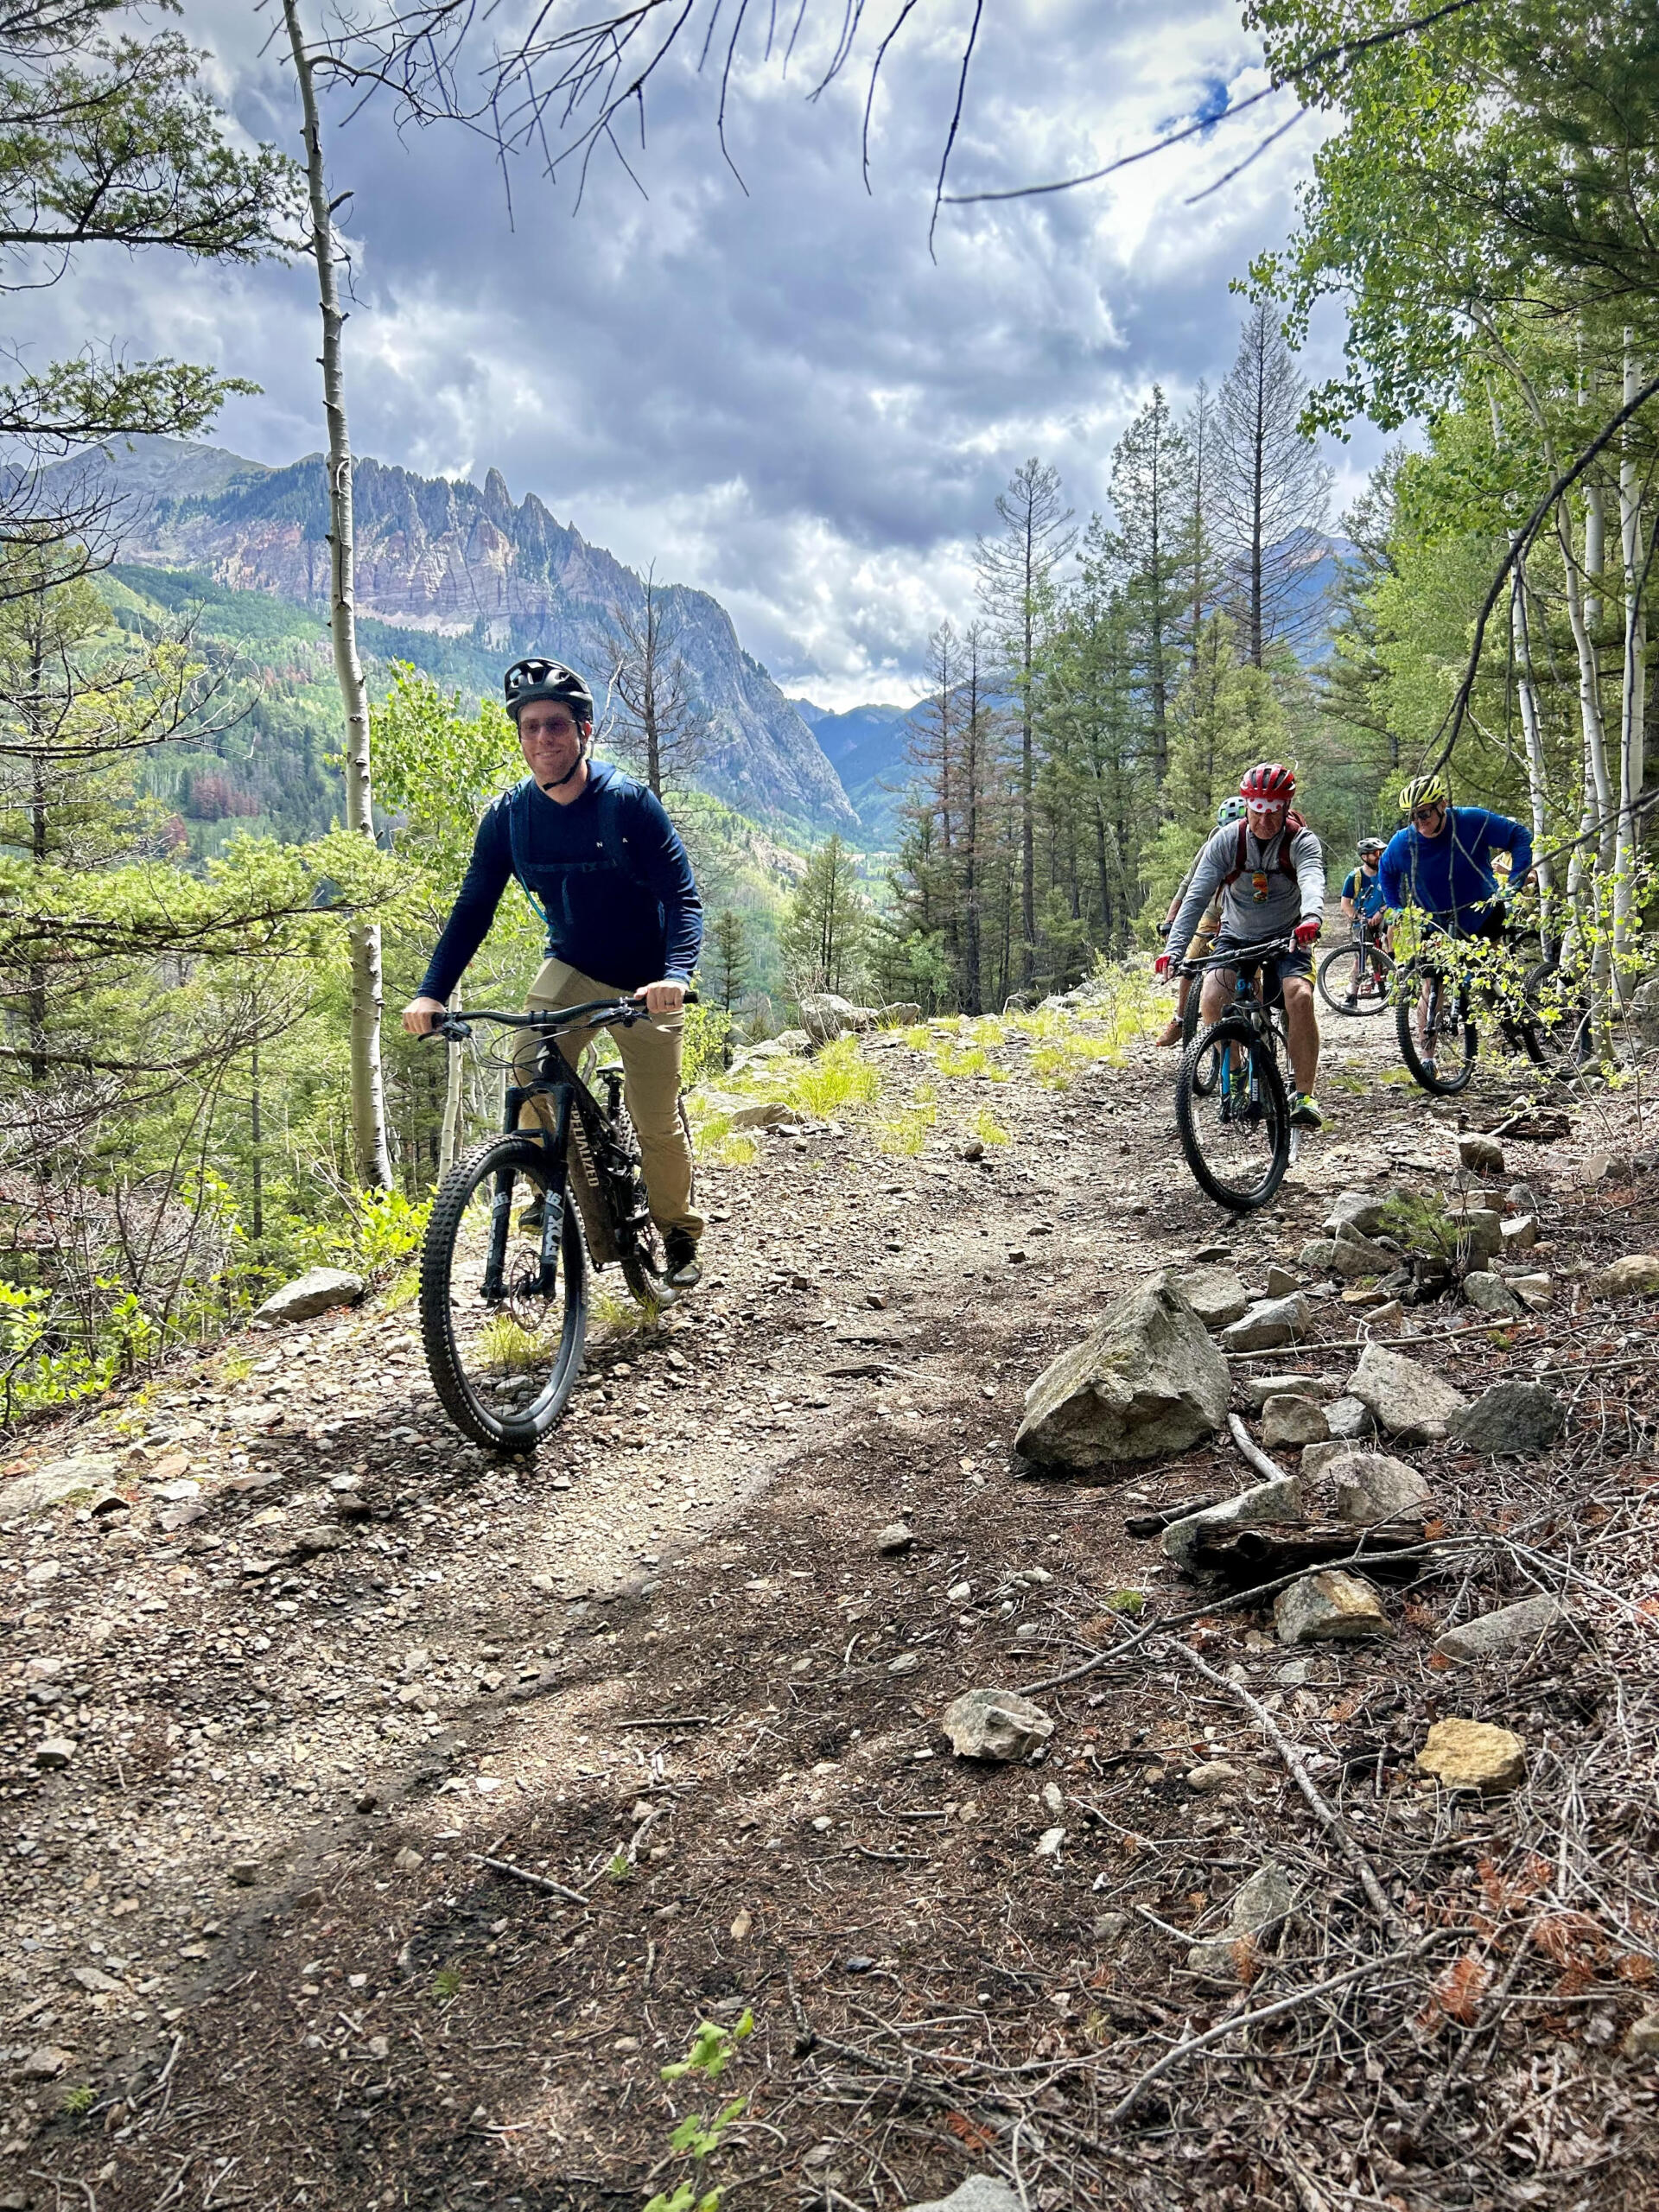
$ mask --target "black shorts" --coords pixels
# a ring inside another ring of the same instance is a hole
[[[1312,976],[1313,969],[1312,948],[1296,947],[1262,966],[1267,982],[1268,1003],[1278,1003],[1282,997],[1281,984],[1285,976]],[[1224,928],[1217,938],[1211,956],[1218,961],[1228,953],[1236,950],[1243,941]]]

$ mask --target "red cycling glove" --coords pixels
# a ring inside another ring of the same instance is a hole
[[[1160,980],[1166,977],[1170,965],[1170,957],[1167,951],[1159,954],[1154,962],[1154,974]]]
[[[1319,918],[1309,918],[1299,923],[1294,932],[1294,942],[1301,948],[1310,947],[1319,937],[1322,925]]]

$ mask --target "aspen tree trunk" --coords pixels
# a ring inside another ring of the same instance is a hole
[[[1524,561],[1516,533],[1510,539],[1513,561],[1510,594],[1510,628],[1511,652],[1527,756],[1529,809],[1535,853],[1543,853],[1547,827],[1547,779],[1541,726],[1532,669],[1526,603]],[[1548,858],[1539,858],[1535,865],[1540,893],[1541,933],[1548,956],[1552,932],[1552,870]],[[1489,401],[1495,448],[1503,445],[1502,418],[1495,390],[1489,387]]]
[[[1640,474],[1632,450],[1632,430],[1627,424],[1624,435],[1619,487],[1624,590],[1624,645],[1618,808],[1614,868],[1614,983],[1621,1001],[1626,995],[1624,981],[1636,926],[1635,878],[1637,840],[1636,806],[1644,776],[1644,725],[1646,711],[1646,620],[1643,594],[1645,554]],[[1628,404],[1635,399],[1640,384],[1630,331],[1624,333],[1624,401]]]
[[[336,674],[346,714],[346,827],[352,832],[373,839],[368,699],[356,640],[352,459],[344,395],[341,336],[345,317],[340,306],[335,239],[324,168],[312,61],[304,42],[296,0],[283,0],[283,12],[301,93],[312,247],[317,265],[330,515],[330,625]],[[358,1180],[365,1188],[387,1188],[391,1179],[386,1135],[379,1033],[383,997],[378,925],[360,922],[351,931],[350,1070],[353,1162]]]

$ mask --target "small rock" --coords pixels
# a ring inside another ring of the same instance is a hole
[[[1452,1419],[1468,1403],[1462,1393],[1425,1366],[1374,1342],[1367,1344],[1347,1390],[1368,1407],[1384,1432],[1407,1441],[1444,1439]]]
[[[1395,1297],[1371,1310],[1367,1318],[1370,1328],[1374,1331],[1394,1325],[1401,1320],[1403,1310],[1400,1300]]]
[[[1643,2058],[1659,2056],[1659,2010],[1652,2010],[1641,2016],[1627,2031],[1620,2048],[1624,2056],[1634,2058]]]
[[[753,1915],[747,1906],[741,1907],[730,1924],[729,1934],[733,1940],[740,1942],[747,1939],[753,1929]]]
[[[415,1872],[424,1863],[423,1855],[411,1847],[406,1846],[397,1853],[392,1864],[397,1872],[407,1873]]]
[[[1389,1201],[1388,1196],[1377,1197],[1360,1191],[1343,1191],[1332,1203],[1323,1224],[1327,1233],[1333,1237],[1343,1229],[1351,1229],[1363,1236],[1374,1236],[1382,1228],[1384,1210]]]
[[[1496,1319],[1514,1319],[1522,1317],[1523,1307],[1503,1278],[1491,1271],[1478,1270],[1465,1275],[1462,1287],[1465,1302],[1478,1311]]]
[[[966,1604],[972,1597],[972,1585],[966,1581],[961,1581],[950,1586],[946,1592],[947,1602],[953,1604]]]
[[[1223,1791],[1241,1779],[1240,1770],[1225,1760],[1213,1760],[1198,1764],[1186,1771],[1185,1779],[1188,1787],[1197,1795],[1212,1795]]]
[[[912,1673],[920,1669],[921,1656],[917,1651],[908,1650],[897,1655],[888,1664],[887,1670],[890,1675],[899,1676]]]
[[[1553,1279],[1547,1272],[1510,1277],[1510,1286],[1529,1310],[1534,1312],[1546,1311],[1553,1302],[1554,1294]]]
[[[41,1770],[60,1770],[67,1767],[74,1758],[78,1747],[75,1740],[65,1737],[48,1738],[39,1743],[35,1752],[35,1765]]]
[[[1281,1395],[1269,1398],[1263,1408],[1262,1444],[1268,1452],[1283,1446],[1298,1446],[1326,1440],[1330,1433],[1325,1411],[1310,1398],[1296,1395]]]
[[[1489,1457],[1524,1456],[1545,1451],[1556,1442],[1565,1428],[1566,1411],[1560,1399],[1541,1383],[1505,1380],[1493,1385],[1454,1419],[1449,1430],[1451,1439]]]
[[[1273,1349],[1309,1334],[1313,1315],[1306,1297],[1298,1291],[1284,1298],[1260,1300],[1252,1305],[1242,1319],[1222,1332],[1220,1341],[1228,1351],[1258,1351]]]
[[[1376,1422],[1370,1408],[1359,1399],[1345,1394],[1336,1398],[1325,1409],[1327,1427],[1332,1438],[1343,1440],[1362,1440],[1376,1433]]]
[[[951,1701],[942,1715],[942,1726],[957,1757],[1007,1762],[1020,1759],[1052,1736],[1055,1723],[1040,1707],[1015,1692],[985,1687],[968,1691]]]
[[[1376,1592],[1370,1584],[1339,1569],[1325,1569],[1300,1579],[1281,1592],[1274,1605],[1274,1626],[1281,1643],[1291,1645],[1342,1640],[1386,1632],[1389,1624]]]
[[[1000,2179],[984,2176],[971,2176],[959,2185],[947,2198],[931,2200],[906,2208],[906,2212],[1023,2212],[1022,2201],[1014,2190]]]
[[[1506,1254],[1529,1249],[1538,1242],[1538,1225],[1535,1217],[1529,1214],[1503,1221],[1502,1224],[1502,1251]]]
[[[1650,1294],[1659,1291],[1659,1255],[1628,1254],[1592,1276],[1590,1287],[1593,1297],[1606,1299]]]
[[[1464,1167],[1484,1174],[1501,1175],[1506,1166],[1502,1146],[1490,1136],[1471,1131],[1459,1134],[1457,1142],[1459,1161]]]
[[[879,1553],[887,1555],[895,1555],[909,1550],[915,1542],[913,1531],[903,1522],[896,1522],[883,1528],[877,1535],[876,1547]]]
[[[1181,1272],[1173,1277],[1183,1294],[1206,1328],[1215,1330],[1235,1322],[1243,1316],[1251,1301],[1240,1277],[1230,1269],[1219,1267],[1202,1267]]]
[[[1429,1486],[1416,1468],[1389,1454],[1351,1452],[1329,1464],[1325,1471],[1335,1487],[1337,1518],[1351,1525],[1365,1526],[1421,1514],[1432,1502]]]
[[[1288,1475],[1253,1486],[1223,1502],[1172,1523],[1163,1533],[1162,1548],[1166,1556],[1183,1564],[1189,1560],[1195,1547],[1211,1533],[1242,1526],[1294,1521],[1302,1518],[1302,1493],[1300,1478]]]
[[[333,1308],[357,1304],[363,1297],[367,1285],[363,1276],[340,1269],[320,1267],[311,1269],[276,1290],[251,1316],[255,1322],[292,1323],[308,1319]]]
[[[1442,1634],[1433,1643],[1434,1651],[1462,1662],[1473,1662],[1535,1644],[1569,1617],[1566,1607],[1554,1596],[1540,1595],[1472,1618]]]
[[[1336,1269],[1338,1245],[1333,1236],[1307,1240],[1301,1247],[1298,1255],[1300,1265],[1307,1271],[1321,1274],[1329,1274]]]
[[[232,1863],[227,1869],[227,1880],[238,1886],[252,1886],[257,1882],[259,1871],[257,1862],[251,1859],[240,1859]]]
[[[71,2053],[47,2044],[30,2050],[22,2060],[20,2070],[25,2080],[48,2081],[57,2078],[71,2063]]]
[[[1440,1720],[1431,1727],[1416,1762],[1420,1769],[1452,1789],[1478,1789],[1508,1788],[1523,1779],[1526,1770],[1526,1751],[1522,1738],[1507,1729],[1462,1719]]]
[[[983,1159],[985,1148],[982,1141],[977,1138],[970,1138],[960,1147],[958,1156],[966,1162],[974,1162]]]
[[[1046,1808],[1057,1819],[1065,1810],[1064,1794],[1057,1783],[1051,1781],[1045,1784],[1041,1792],[1041,1800]]]
[[[1287,1297],[1296,1292],[1300,1287],[1299,1278],[1288,1269],[1277,1264],[1268,1266],[1266,1279],[1266,1294],[1270,1300]]]
[[[1336,1398],[1342,1385],[1331,1377],[1297,1373],[1243,1378],[1241,1387],[1248,1403],[1255,1408],[1262,1408],[1269,1398],[1281,1395],[1293,1395],[1320,1401]]]
[[[1303,1448],[1300,1465],[1301,1477],[1305,1481],[1321,1475],[1326,1468],[1352,1453],[1354,1447],[1350,1441],[1332,1439],[1325,1441],[1316,1441]]]
[[[1386,1275],[1398,1265],[1399,1255],[1389,1247],[1364,1238],[1355,1230],[1346,1228],[1336,1237],[1330,1267],[1351,1282],[1363,1277]]]
[[[1241,1979],[1235,1946],[1268,1931],[1289,1916],[1295,1897],[1289,1878],[1278,1865],[1269,1862],[1247,1878],[1231,1900],[1226,1934],[1194,1946],[1187,1955],[1187,1965],[1192,1971],[1226,1979]]]
[[[1066,1839],[1067,1831],[1065,1827],[1057,1826],[1045,1831],[1036,1847],[1034,1855],[1039,1858],[1058,1859]]]
[[[1119,1942],[1129,1927],[1128,1916],[1118,1911],[1109,1911],[1096,1916],[1091,1924],[1091,1932],[1096,1941],[1109,1946]]]

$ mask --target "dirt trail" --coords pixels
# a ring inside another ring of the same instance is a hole
[[[1230,2000],[1190,1974],[1177,1934],[1211,1932],[1229,1894],[1270,1851],[1310,1892],[1337,1953],[1354,1956],[1342,1867],[1241,1707],[1144,1653],[1043,1697],[1060,1725],[1040,1765],[969,1770],[944,1751],[937,1714],[964,1686],[1046,1681],[1122,1634],[1119,1593],[1144,1591],[1148,1619],[1191,1611],[1203,1599],[1124,1530],[1125,1492],[1160,1503],[1241,1487],[1243,1465],[1222,1442],[1106,1488],[1019,1479],[1009,1449],[1028,1382],[1136,1274],[1215,1244],[1255,1284],[1313,1234],[1332,1193],[1383,1166],[1432,1185],[1455,1166],[1455,1116],[1380,1079],[1394,1065],[1386,1023],[1327,1025],[1326,1134],[1308,1141],[1271,1215],[1234,1224],[1192,1186],[1172,1131],[1173,1058],[1143,1043],[1056,1091],[1033,1079],[1020,1040],[997,1052],[1007,1081],[951,1080],[898,1037],[869,1043],[889,1101],[931,1081],[943,1104],[919,1155],[880,1153],[866,1128],[769,1137],[756,1164],[707,1174],[709,1281],[658,1332],[604,1332],[570,1419],[535,1461],[493,1462],[448,1431],[425,1380],[411,1308],[380,1305],[224,1347],[81,1421],[30,1434],[9,1476],[90,1453],[86,1498],[0,1524],[5,1702],[0,2023],[10,2053],[0,2206],[636,2205],[687,2171],[667,2141],[687,2097],[658,2078],[701,2017],[758,2021],[729,2082],[752,2102],[709,2171],[742,2204],[904,2205],[980,2169],[1019,2176],[1032,2203],[1428,2203],[1574,2202],[1589,2173],[1611,2206],[1650,2143],[1651,2083],[1616,2060],[1644,1983],[1641,1929],[1580,1940],[1583,1980],[1525,2060],[1556,2068],[1548,2142],[1531,2162],[1456,2097],[1422,2120],[1417,2088],[1472,2040],[1478,2012],[1403,2027],[1396,2113],[1329,2014],[1324,2074],[1271,2045],[1109,2126],[1121,2086]],[[1214,1616],[1198,1642],[1274,1699],[1338,1778],[1362,1746],[1405,1851],[1402,1898],[1458,1897],[1457,1939],[1506,1958],[1479,1868],[1539,1853],[1522,1802],[1436,1807],[1399,1756],[1444,1689],[1427,1650],[1457,1580],[1408,1604],[1389,1645],[1317,1654],[1285,1690],[1256,1611]],[[1650,1313],[1576,1327],[1567,1303],[1503,1340],[1430,1308],[1422,1354],[1466,1387],[1586,1355],[1600,1369],[1560,1453],[1521,1471],[1438,1470],[1437,1495],[1452,1527],[1525,1526],[1544,1550],[1580,1539],[1538,1520],[1569,1471],[1587,1514],[1608,1470],[1650,1452]],[[1605,1126],[1593,1114],[1519,1164],[1551,1198],[1554,1262],[1654,1246],[1652,1179],[1570,1194]],[[1481,1687],[1482,1712],[1569,1750],[1600,1730],[1599,1673],[1581,1660],[1571,1696],[1546,1671]],[[1344,1373],[1357,1324],[1332,1293],[1306,1362]],[[1649,1539],[1639,1512],[1603,1570],[1636,1596]],[[1199,1755],[1234,1758],[1244,1778],[1211,1799],[1180,1779]],[[988,1103],[1013,1139],[964,1162],[963,1133]],[[1656,1818],[1650,1777],[1622,1834],[1639,1843]],[[879,1532],[902,1516],[914,1541],[884,1554]],[[1463,1109],[1514,1086],[1499,1063]],[[1468,1566],[1500,1593],[1510,1565]]]

